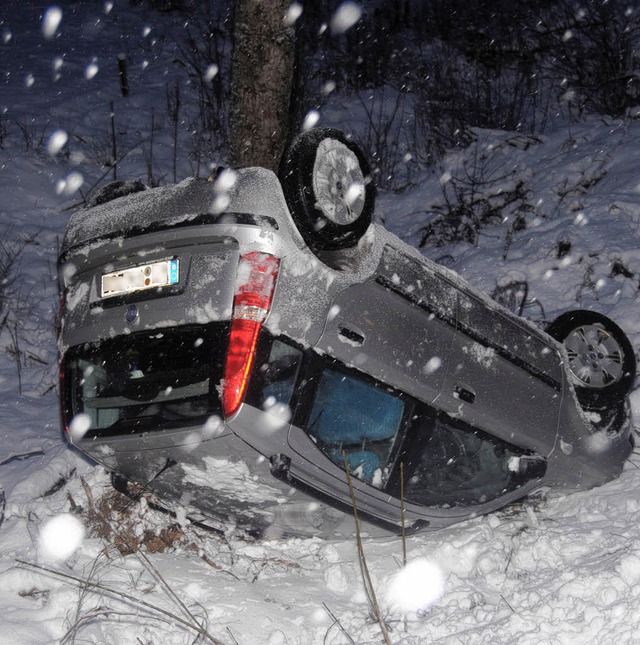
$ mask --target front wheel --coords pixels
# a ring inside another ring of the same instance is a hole
[[[632,346],[626,335],[618,325],[604,315],[589,310],[578,310],[565,313],[552,322],[547,331],[554,338],[563,343],[567,352],[570,370],[579,402],[585,409],[596,410],[619,404],[629,392],[634,382],[636,371],[636,361]]]
[[[375,198],[375,188],[371,179],[369,166],[360,148],[339,130],[328,128],[316,128],[303,133],[295,139],[283,157],[279,176],[288,207],[299,231],[307,244],[313,251],[333,251],[348,248],[357,244],[371,222]]]

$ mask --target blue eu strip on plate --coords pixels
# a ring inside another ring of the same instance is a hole
[[[169,284],[175,284],[179,282],[179,259],[174,259],[169,261]]]

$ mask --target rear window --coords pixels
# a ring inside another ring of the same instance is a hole
[[[91,429],[87,436],[131,433],[196,424],[215,414],[222,416],[219,389],[224,367],[224,360],[228,337],[228,323],[214,323],[206,325],[194,325],[140,332],[75,347],[69,350],[65,358],[65,405],[68,423],[76,414],[85,413],[91,420]]]

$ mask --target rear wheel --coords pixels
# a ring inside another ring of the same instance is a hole
[[[564,313],[554,321],[547,330],[550,335],[564,344],[568,355],[570,372],[573,378],[578,400],[585,409],[600,409],[620,403],[628,393],[634,381],[636,372],[636,361],[632,346],[624,332],[611,320],[602,314],[586,310],[578,310]]]
[[[367,229],[371,221],[375,199],[375,188],[371,180],[369,166],[362,152],[356,144],[339,130],[328,128],[316,128],[298,136],[284,155],[279,174],[287,204],[298,229],[308,246],[315,251],[332,251],[351,247],[355,245]]]

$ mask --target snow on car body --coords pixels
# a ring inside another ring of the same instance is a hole
[[[371,521],[399,528],[402,493],[408,526],[436,528],[501,507],[544,486],[584,489],[617,477],[633,445],[625,398],[636,367],[618,327],[606,328],[594,344],[607,345],[607,369],[601,369],[571,324],[560,325],[574,340],[569,357],[561,342],[472,289],[455,274],[431,262],[378,225],[369,223],[372,200],[365,170],[354,179],[353,158],[363,164],[359,151],[334,131],[319,131],[294,152],[280,177],[262,168],[244,168],[213,182],[191,179],[174,186],[143,191],[72,215],[58,264],[64,300],[60,338],[63,417],[71,443],[114,473],[188,507],[192,517],[218,518],[261,530],[332,531],[342,518],[323,504],[309,504],[308,494],[342,510],[351,505],[345,462],[352,473],[359,513]],[[596,374],[606,374],[595,387],[569,369],[578,361],[592,361]],[[588,333],[600,333],[600,317],[586,323]],[[78,414],[86,422],[81,431],[73,431]],[[340,207],[323,208],[337,193]]]

